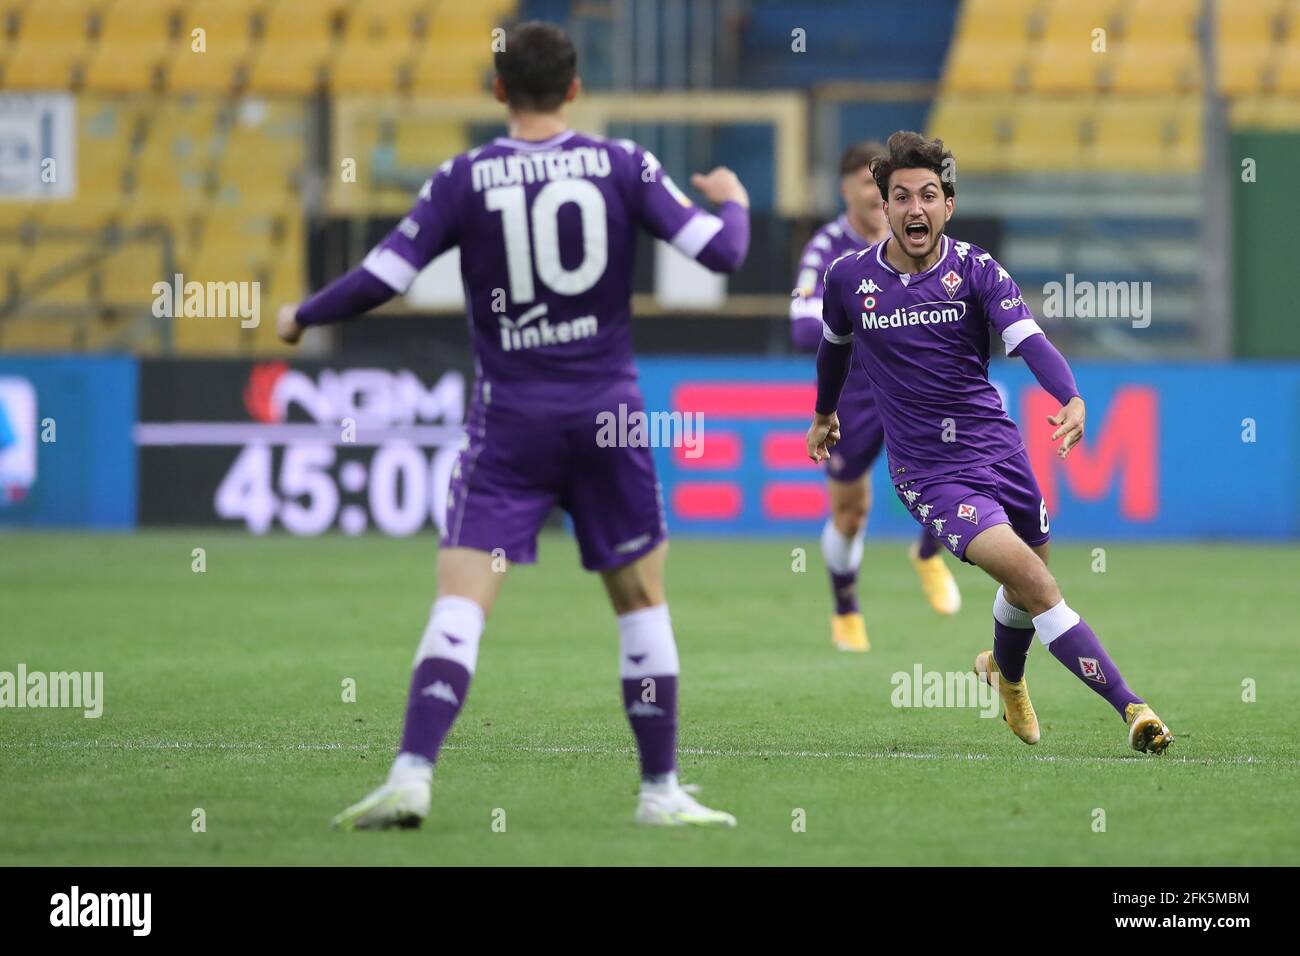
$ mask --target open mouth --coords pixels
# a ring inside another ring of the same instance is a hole
[[[910,244],[922,245],[928,238],[930,231],[928,223],[922,222],[914,222],[908,224],[905,228],[905,235]]]

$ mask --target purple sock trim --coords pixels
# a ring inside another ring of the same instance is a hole
[[[938,539],[927,530],[922,529],[918,542],[918,557],[923,560],[931,558],[938,552],[940,545]]]
[[[1086,622],[1081,621],[1050,643],[1048,647],[1052,654],[1077,677],[1114,707],[1122,718],[1128,704],[1142,701],[1126,684],[1121,674],[1095,634]]]
[[[666,774],[676,770],[677,702],[677,678],[674,674],[622,679],[622,691],[625,710],[637,743],[643,779]]]
[[[1033,628],[1028,629],[1011,627],[1000,622],[994,618],[994,640],[993,653],[1000,672],[1008,681],[1017,682],[1023,678],[1026,664],[1027,654],[1031,646],[1035,632]]]
[[[399,751],[419,754],[432,762],[436,762],[439,751],[466,699],[471,675],[463,665],[444,658],[425,658],[418,663],[412,675],[404,727]]]
[[[859,609],[857,594],[857,570],[844,574],[830,572],[833,598],[837,615],[858,613]]]

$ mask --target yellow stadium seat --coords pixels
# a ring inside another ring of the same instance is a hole
[[[144,3],[117,3],[106,9],[102,15],[97,49],[87,68],[85,80],[88,89],[100,92],[148,91],[166,57],[171,40],[171,5]]]
[[[1201,161],[1200,103],[1197,97],[1147,99],[1126,97],[1111,97],[1104,104],[1098,116],[1093,160],[1103,169],[1170,173],[1196,171]]]
[[[1081,42],[1077,39],[1066,44],[1042,42],[1035,50],[1033,65],[1030,71],[1030,89],[1036,93],[1094,93],[1098,87],[1103,68],[1108,62],[1109,53],[1094,52],[1086,40]]]
[[[1239,129],[1244,128],[1289,130],[1300,130],[1300,97],[1288,96],[1253,96],[1239,98],[1232,103],[1231,122],[1233,127]]]
[[[1006,152],[1006,167],[1015,172],[1047,172],[1079,168],[1083,162],[1085,124],[1095,111],[1095,100],[1079,98],[1051,98],[1021,101],[1016,111],[1011,141]]]
[[[997,47],[973,43],[955,45],[950,49],[944,72],[943,85],[946,90],[959,93],[1006,93],[1020,88],[1024,83],[1029,61],[1029,47],[1023,43],[1005,42]]]
[[[1220,93],[1229,96],[1257,94],[1263,89],[1265,76],[1269,73],[1275,56],[1276,48],[1274,44],[1241,42],[1232,44],[1222,43],[1218,46],[1217,72],[1217,85]]]
[[[0,322],[0,350],[7,352],[41,352],[70,351],[75,349],[76,331],[73,323],[42,317],[15,315]]]
[[[1275,79],[1275,89],[1277,93],[1289,96],[1300,96],[1300,43],[1293,43],[1285,46],[1280,52],[1276,66]]]
[[[947,96],[936,99],[927,126],[928,135],[941,138],[955,156],[959,180],[964,171],[984,172],[1002,169],[1006,161],[1005,150],[1011,134],[1015,100],[1010,98]]]
[[[168,88],[178,91],[224,93],[233,87],[240,69],[246,67],[253,54],[252,35],[253,13],[258,8],[247,0],[242,3],[230,3],[225,0],[196,0],[183,17],[182,41],[171,57],[168,74]],[[202,52],[194,50],[193,33],[195,29],[204,30]]]

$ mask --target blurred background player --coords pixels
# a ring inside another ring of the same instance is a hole
[[[842,437],[825,464],[831,513],[821,532],[821,549],[831,580],[834,611],[831,619],[833,644],[844,651],[868,651],[870,644],[857,593],[857,577],[863,554],[865,530],[871,506],[870,471],[884,443],[883,425],[871,397],[869,381],[855,362],[843,389],[849,398],[842,404],[854,416],[842,428]],[[840,162],[840,191],[846,210],[817,231],[803,248],[790,313],[792,338],[797,348],[815,353],[823,339],[822,302],[825,269],[840,256],[877,244],[889,235],[889,227],[870,164],[883,150],[881,143],[871,141],[854,144],[845,151]],[[943,560],[937,538],[923,530],[908,552],[929,602],[938,614],[953,615],[960,609],[960,590]],[[864,287],[857,291],[868,298],[878,290]]]
[[[960,559],[980,567],[1001,584],[994,601],[994,648],[977,656],[976,671],[1001,693],[1008,725],[1028,745],[1041,735],[1024,676],[1025,660],[1035,633],[1056,659],[1110,704],[1127,724],[1129,744],[1137,750],[1162,754],[1174,737],[1150,707],[1129,688],[1092,629],[1066,603],[1046,563],[1050,536],[1047,509],[1018,430],[988,378],[989,326],[998,334],[1008,356],[1019,356],[1061,408],[1049,418],[1063,459],[1084,435],[1085,407],[1069,366],[1036,323],[1015,281],[986,251],[944,235],[956,202],[953,180],[943,174],[956,164],[940,140],[901,130],[890,137],[887,152],[871,164],[884,201],[891,236],[875,247],[837,260],[826,273],[824,339],[818,353],[818,398],[807,446],[814,461],[824,460],[841,435],[836,410],[854,352],[868,375],[881,417],[887,422],[890,477],[907,509]],[[868,307],[857,291],[864,282],[881,288]]]
[[[748,195],[735,175],[723,167],[693,178],[693,184],[721,209],[716,217],[695,207],[661,169],[655,157],[630,140],[608,140],[576,133],[566,123],[564,106],[579,94],[575,49],[563,30],[533,21],[514,28],[496,59],[495,95],[509,110],[509,134],[444,163],[425,185],[409,215],[352,270],[298,306],[285,306],[278,316],[281,338],[295,343],[305,327],[349,319],[407,290],[421,268],[448,249],[458,245],[473,330],[477,373],[467,425],[469,440],[453,471],[445,533],[438,557],[438,596],[416,655],[400,749],[386,783],[336,817],[336,826],[363,828],[416,827],[429,811],[432,765],[466,698],[484,625],[505,577],[498,556],[520,563],[535,562],[538,532],[557,503],[572,516],[584,567],[600,574],[618,619],[623,699],[640,754],[642,779],[637,822],[666,825],[735,825],[732,815],[701,806],[676,780],[678,654],[664,593],[665,529],[653,459],[649,447],[600,447],[597,416],[625,404],[633,413],[644,408],[632,355],[630,291],[638,225],[714,271],[733,272],[744,259],[749,242]]]

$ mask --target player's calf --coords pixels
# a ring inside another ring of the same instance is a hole
[[[1004,609],[1004,617],[1024,631],[1024,618],[1011,613],[1018,610],[1027,613],[1040,640],[1060,663],[1112,706],[1126,723],[1132,725],[1133,714],[1151,710],[1129,687],[1091,627],[1066,603],[1045,563],[1005,524],[986,529],[972,541],[966,552],[967,557],[1004,585],[1003,595],[1011,608]],[[1137,737],[1148,746],[1139,748],[1131,737],[1134,748],[1161,752],[1172,737],[1167,728],[1155,718],[1158,728],[1144,724]],[[1006,656],[1009,664],[1015,660],[1010,648],[1012,636],[1017,642],[1023,638],[1023,633],[1008,636]]]
[[[864,549],[865,528],[870,506],[870,493],[865,479],[851,482],[828,480],[831,514],[823,528],[820,544],[830,581],[833,605],[832,638],[834,645],[841,650],[862,652],[870,649],[865,623],[858,604],[857,580]]]

